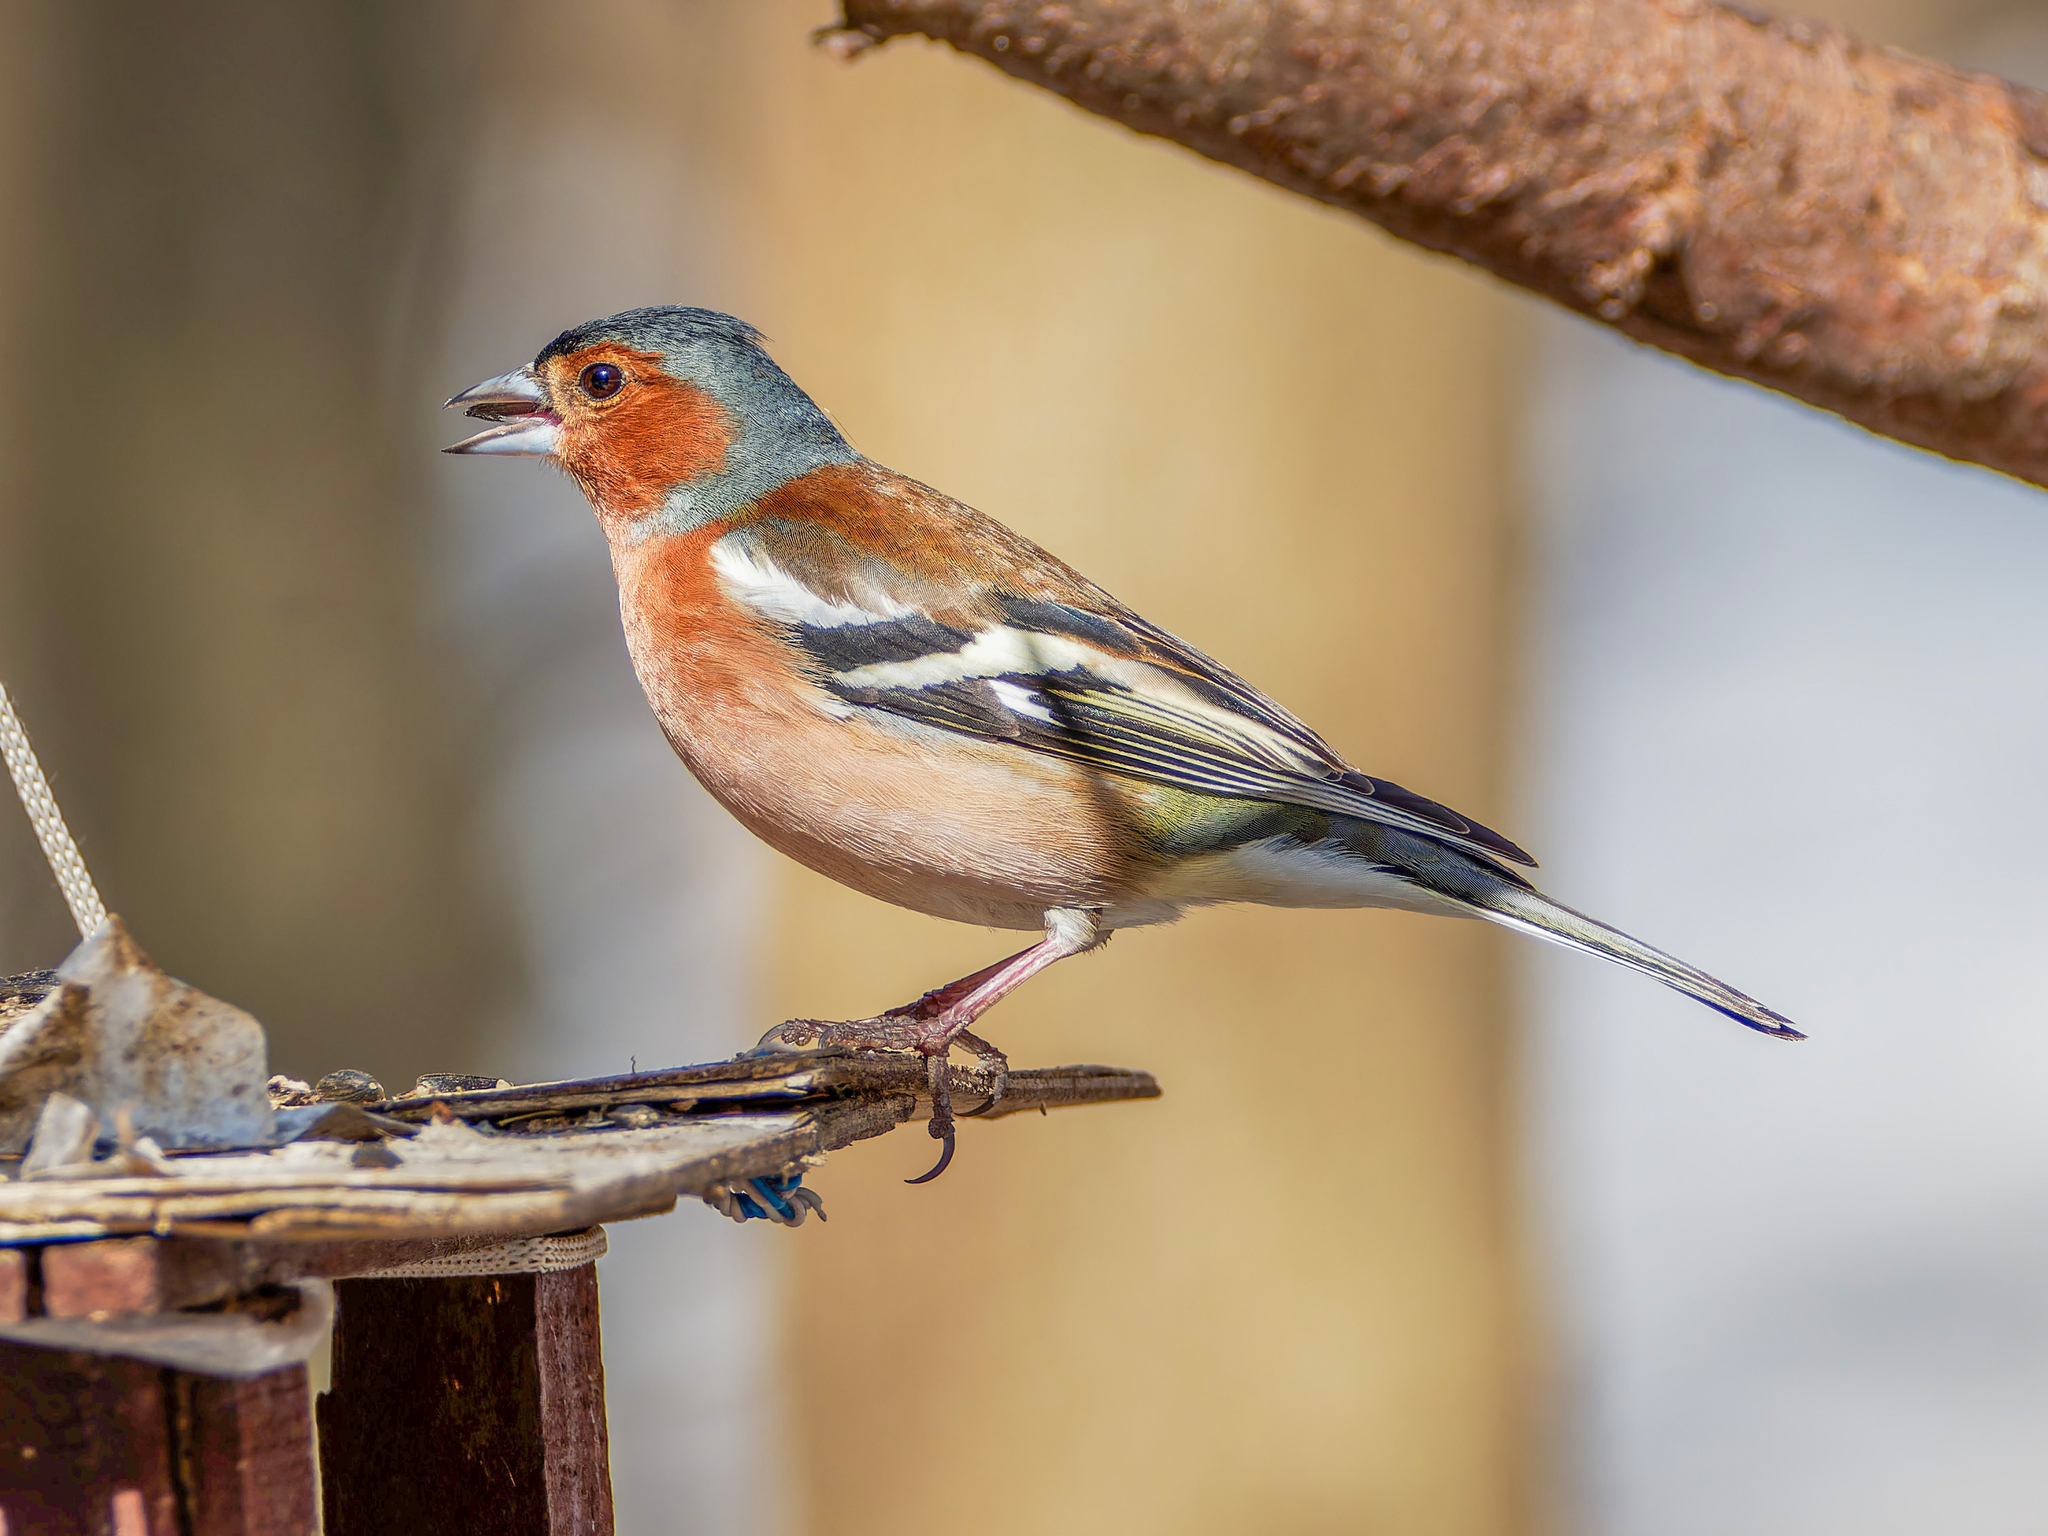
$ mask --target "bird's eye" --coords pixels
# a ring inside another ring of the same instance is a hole
[[[617,394],[626,379],[620,367],[607,363],[595,363],[582,370],[579,381],[584,392],[594,399],[607,399]]]

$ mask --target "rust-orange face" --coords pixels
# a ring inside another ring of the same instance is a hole
[[[481,384],[448,402],[466,406],[469,415],[500,423],[446,450],[450,452],[552,457],[561,462],[599,511],[631,518],[657,510],[670,490],[723,467],[732,434],[723,408],[698,385],[671,377],[659,353],[632,350],[616,342],[601,342]]]
[[[607,342],[548,359],[542,368],[542,385],[559,418],[556,456],[600,511],[634,518],[658,509],[671,489],[723,468],[732,434],[724,408],[696,383],[674,379],[663,368],[661,355]]]
[[[856,458],[829,419],[767,356],[754,329],[728,315],[681,306],[630,311],[563,332],[527,366],[465,390],[447,403],[493,424],[446,452],[549,458],[559,463],[576,480],[611,535],[631,542],[686,530],[734,513],[773,489],[815,468]]]

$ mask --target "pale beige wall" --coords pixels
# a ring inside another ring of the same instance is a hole
[[[1523,1527],[1526,1393],[1504,1125],[1500,941],[1476,926],[1399,915],[1225,911],[1119,940],[1035,983],[988,1021],[1018,1064],[1095,1060],[1153,1068],[1167,1089],[1160,1103],[966,1128],[955,1168],[929,1189],[899,1183],[929,1163],[929,1141],[906,1134],[839,1156],[818,1178],[834,1220],[791,1241],[788,1353],[811,1532],[1359,1531],[1493,1534]],[[865,453],[1010,520],[1140,608],[1266,686],[1365,766],[1486,818],[1499,817],[1508,507],[1501,464],[1512,304],[1467,274],[1250,181],[1114,129],[937,48],[900,44],[849,67],[786,42],[830,7],[789,0],[753,10],[755,173],[733,237],[753,243],[750,316]],[[1014,948],[1015,940],[879,906],[786,864],[766,964],[770,1015],[853,1016],[899,1002]]]

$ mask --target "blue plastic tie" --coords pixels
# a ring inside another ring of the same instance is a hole
[[[787,1223],[793,1215],[794,1208],[786,1197],[803,1186],[803,1174],[799,1172],[778,1179],[752,1178],[748,1182],[759,1197],[758,1201],[736,1186],[734,1191],[741,1209],[749,1219],[768,1219],[771,1208],[777,1219]]]

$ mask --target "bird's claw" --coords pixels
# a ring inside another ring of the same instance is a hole
[[[955,1148],[954,1117],[951,1110],[949,1074],[943,1049],[927,1057],[927,1077],[932,1105],[929,1134],[942,1142],[941,1156],[935,1166],[919,1177],[905,1180],[907,1184],[920,1184],[932,1181],[943,1173],[952,1159]]]
[[[942,1149],[938,1162],[924,1174],[904,1181],[908,1185],[920,1185],[936,1179],[945,1171],[953,1157],[955,1148],[955,1134],[949,1123],[943,1130],[936,1119],[932,1123],[932,1134],[942,1140]]]
[[[939,1162],[922,1176],[904,1181],[908,1184],[923,1184],[936,1179],[949,1165],[955,1150],[955,1116],[950,1103],[950,1075],[945,1055],[953,1042],[963,1044],[974,1053],[981,1068],[992,1077],[987,1101],[956,1118],[971,1118],[987,1114],[1002,1098],[1007,1088],[1008,1066],[1006,1054],[966,1030],[959,1030],[927,1056],[927,1074],[932,1106],[929,1134],[943,1143]]]

